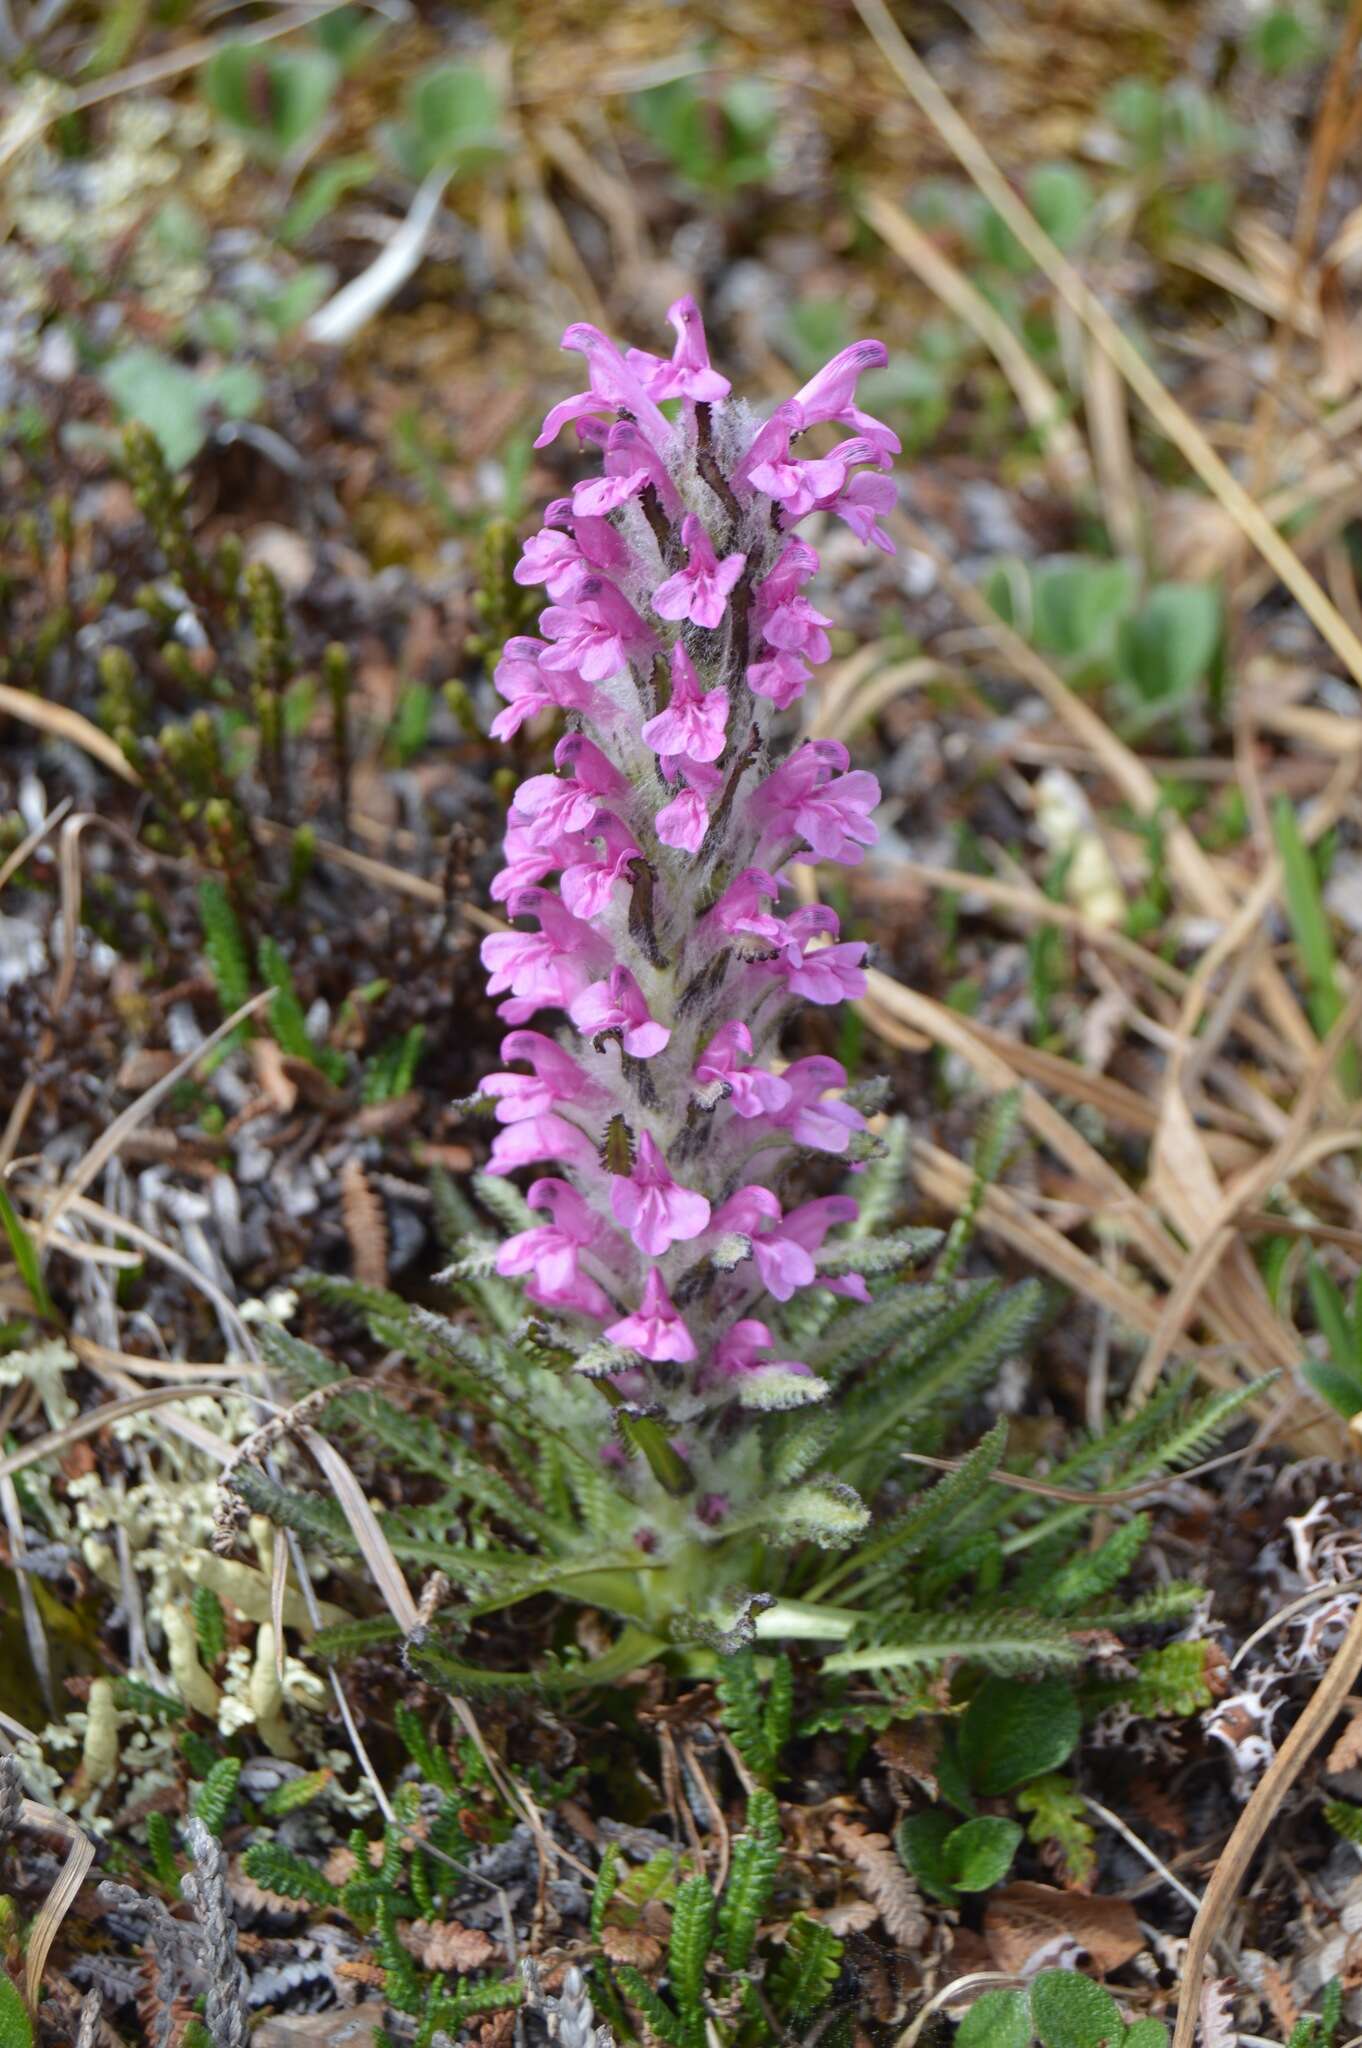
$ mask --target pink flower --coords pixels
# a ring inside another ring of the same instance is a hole
[[[877,521],[893,510],[897,502],[896,488],[891,478],[863,472],[850,479],[842,490],[828,502],[826,508],[845,521],[863,544],[872,544],[888,556],[898,552],[893,539]]]
[[[861,860],[861,847],[874,844],[879,835],[868,814],[878,804],[881,792],[876,778],[864,770],[834,776],[833,769],[847,767],[849,756],[839,741],[807,741],[766,780],[753,799],[753,810],[781,840],[792,835],[803,839],[814,856],[852,865]]]
[[[526,1289],[529,1298],[547,1306],[556,1306],[603,1318],[610,1312],[610,1301],[598,1284],[579,1269],[579,1254],[599,1241],[605,1226],[585,1201],[566,1181],[553,1177],[536,1180],[526,1196],[530,1208],[547,1212],[552,1221],[516,1234],[504,1241],[496,1257],[496,1271],[504,1276],[529,1273],[532,1277]]]
[[[788,992],[820,1005],[863,998],[867,986],[863,963],[868,947],[862,942],[848,942],[817,946],[807,942],[829,933],[835,936],[839,925],[834,913],[820,905],[798,909],[784,922],[777,953],[772,963],[762,963],[763,971],[774,971],[783,977]]]
[[[659,1257],[672,1243],[700,1236],[710,1221],[710,1204],[705,1197],[674,1182],[663,1155],[648,1132],[640,1134],[634,1167],[628,1176],[615,1176],[611,1186],[611,1207],[616,1221],[629,1230],[638,1249],[651,1257]]]
[[[688,295],[678,298],[667,311],[667,319],[678,335],[670,362],[639,349],[630,349],[625,357],[629,367],[639,375],[650,397],[659,402],[674,397],[710,403],[726,398],[731,388],[730,382],[711,368],[701,315],[694,299]]]
[[[624,1051],[637,1058],[650,1058],[665,1048],[671,1036],[669,1028],[653,1020],[637,980],[629,970],[618,965],[611,970],[607,981],[596,981],[573,1001],[568,1011],[573,1022],[585,1037],[594,1039],[611,1032],[619,1032]]]
[[[575,323],[564,332],[562,348],[582,352],[587,360],[590,389],[552,407],[534,446],[548,446],[567,422],[607,411],[628,411],[660,448],[669,445],[673,430],[635,371],[627,363],[614,343],[588,323]]]
[[[508,817],[503,849],[507,864],[492,880],[489,891],[494,901],[505,902],[522,888],[536,884],[553,871],[577,859],[589,857],[589,842],[578,835],[556,834],[546,830],[542,818],[527,819],[513,807]]]
[[[778,1199],[766,1187],[751,1185],[738,1190],[714,1215],[714,1230],[737,1230],[750,1239],[752,1255],[764,1288],[778,1301],[788,1301],[799,1289],[814,1284],[818,1276],[813,1255],[820,1248],[827,1233],[836,1223],[851,1220],[858,1212],[858,1203],[846,1197],[829,1197],[807,1203],[783,1216]],[[863,1294],[865,1284],[855,1275]],[[839,1283],[828,1282],[836,1290]]]
[[[770,700],[782,710],[803,695],[811,673],[804,661],[795,653],[777,652],[767,658],[749,665],[746,672],[749,685],[755,694]]]
[[[702,691],[694,665],[682,646],[676,645],[671,657],[672,695],[668,707],[642,725],[642,739],[659,754],[679,756],[704,764],[717,760],[723,751],[730,700],[721,688]]]
[[[610,812],[602,809],[596,812],[590,835],[602,842],[602,851],[598,856],[589,846],[582,858],[565,867],[561,879],[561,893],[568,907],[578,918],[589,919],[599,916],[610,902],[618,885],[629,878],[629,871],[634,861],[642,858],[641,849],[628,828]]]
[[[739,1055],[752,1055],[753,1043],[749,1027],[740,1020],[729,1020],[720,1026],[708,1042],[694,1068],[694,1078],[703,1086],[724,1088],[736,1114],[745,1119],[780,1112],[791,1100],[792,1090],[785,1080],[758,1067],[739,1065]]]
[[[594,1170],[598,1164],[596,1148],[580,1129],[556,1113],[533,1115],[509,1124],[497,1134],[490,1152],[487,1170],[492,1175],[507,1174],[541,1160],[553,1160],[586,1172]]]
[[[654,827],[660,843],[693,854],[699,852],[709,828],[709,813],[705,795],[698,789],[686,786],[655,815]]]
[[[845,1153],[852,1133],[865,1129],[865,1120],[861,1113],[829,1091],[845,1089],[848,1077],[839,1062],[825,1055],[812,1055],[789,1064],[782,1077],[791,1091],[788,1103],[772,1119],[788,1131],[796,1143],[821,1151],[837,1154]]]
[[[524,542],[521,557],[513,572],[514,580],[523,587],[539,583],[545,584],[550,598],[558,602],[568,602],[591,571],[579,542],[573,535],[546,526]]]
[[[881,459],[899,452],[901,444],[897,436],[884,424],[859,410],[854,402],[858,377],[867,371],[885,367],[888,353],[878,340],[865,339],[844,348],[797,393],[792,401],[806,426],[827,420],[853,426],[858,433],[872,443]]]
[[[509,989],[514,1000],[500,1006],[500,1013],[511,1023],[525,1023],[541,1006],[568,1007],[610,957],[609,943],[588,924],[572,916],[549,890],[529,887],[517,893],[507,905],[513,915],[535,914],[541,923],[538,933],[494,933],[483,939],[479,955],[489,974],[488,993],[496,994]]]
[[[617,1346],[633,1351],[652,1362],[688,1363],[697,1356],[694,1340],[671,1300],[659,1270],[655,1266],[649,1270],[639,1309],[607,1327],[603,1335]]]
[[[757,1319],[745,1318],[735,1322],[715,1347],[712,1364],[719,1374],[730,1379],[764,1371],[812,1376],[808,1365],[790,1360],[764,1362],[759,1359],[759,1353],[772,1349],[776,1341],[765,1323]]]
[[[602,1090],[590,1080],[575,1058],[543,1033],[523,1029],[506,1034],[499,1049],[503,1060],[524,1059],[533,1070],[529,1075],[508,1071],[491,1074],[484,1080],[481,1092],[497,1100],[496,1121],[506,1124],[553,1112],[559,1102],[588,1104],[606,1099]]]
[[[538,622],[554,645],[540,657],[540,668],[551,672],[570,671],[590,682],[604,681],[627,668],[630,653],[651,645],[652,636],[622,594],[604,578],[592,577],[581,585],[574,603],[570,607],[548,606]]]
[[[540,658],[549,651],[543,642],[528,636],[512,636],[494,672],[493,680],[500,694],[508,700],[508,708],[495,716],[489,729],[494,739],[509,740],[527,719],[543,709],[560,708],[589,712],[595,701],[595,693],[579,674],[543,668]]]
[[[659,617],[669,620],[688,620],[707,629],[717,628],[723,621],[728,598],[741,576],[747,557],[738,551],[719,561],[704,525],[692,514],[686,513],[682,526],[682,540],[689,553],[688,565],[661,584],[652,595],[652,607]]]
[[[762,898],[779,896],[780,885],[774,876],[765,870],[753,867],[742,870],[732,881],[708,913],[719,929],[731,936],[748,935],[769,940],[781,938],[784,922],[762,908]]]
[[[804,657],[816,664],[827,659],[831,651],[831,643],[825,629],[833,621],[814,607],[806,596],[796,594],[772,610],[763,622],[764,638],[771,647]]]

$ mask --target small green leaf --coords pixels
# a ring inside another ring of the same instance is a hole
[[[1094,198],[1091,182],[1079,167],[1066,163],[1054,163],[1034,168],[1026,180],[1026,197],[1035,216],[1054,242],[1062,249],[1071,247],[1092,213]]]
[[[1207,676],[1219,644],[1222,627],[1222,607],[1219,592],[1210,585],[1172,582],[1155,586],[1133,616],[1122,621],[1117,632],[1117,662],[1119,671],[1147,703],[1182,703]]]
[[[958,2026],[953,2048],[1030,2048],[1032,2028],[1028,1999],[1024,1992],[1014,1990],[986,1992],[967,2009]]]
[[[265,160],[278,162],[312,136],[327,111],[338,77],[337,63],[322,50],[269,50],[231,40],[216,50],[200,74],[201,91],[211,108]]]
[[[933,1809],[906,1817],[895,1830],[895,1844],[901,1859],[921,1888],[947,1906],[958,1905],[958,1894],[952,1882],[947,1845],[957,1826],[953,1816],[941,1809]]]
[[[959,1728],[960,1761],[975,1791],[994,1797],[1062,1765],[1073,1751],[1080,1733],[1080,1711],[1067,1681],[1056,1677],[1029,1683],[1000,1678],[986,1679],[971,1701]]]
[[[1033,2021],[1044,2048],[1114,2048],[1126,2031],[1114,1999],[1102,1986],[1076,1971],[1054,1970],[1039,1973],[1030,1990]]]
[[[310,176],[284,214],[278,229],[279,239],[287,245],[302,241],[325,219],[348,193],[369,183],[378,170],[378,159],[364,152],[339,157],[320,167]]]
[[[14,1207],[6,1189],[0,1182],[0,1221],[20,1275],[36,1310],[41,1315],[55,1318],[56,1311],[44,1279],[37,1250],[24,1222]]]
[[[1041,565],[1034,575],[1035,639],[1040,648],[1069,659],[1090,661],[1106,657],[1113,642],[1118,618],[1128,611],[1134,595],[1133,573],[1127,563],[1063,558]]]
[[[1154,2018],[1145,2018],[1136,2021],[1126,2031],[1120,2048],[1168,2048],[1170,2036],[1166,2025]]]
[[[957,1826],[945,1844],[945,1853],[952,1884],[963,1893],[983,1891],[1000,1882],[1009,1869],[1024,1832],[1018,1823],[1000,1816],[981,1816]]]
[[[0,2048],[33,2048],[34,2034],[32,2022],[18,1988],[4,1971],[0,1969]]]

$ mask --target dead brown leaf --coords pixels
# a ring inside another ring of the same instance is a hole
[[[626,1929],[608,1925],[602,1931],[601,1944],[607,1958],[613,1962],[629,1964],[644,1970],[655,1967],[660,1961],[663,1951],[661,1942],[641,1929]]]
[[[935,1801],[938,1795],[936,1764],[939,1746],[938,1735],[934,1724],[926,1721],[912,1724],[894,1723],[876,1738],[873,1748],[887,1767],[891,1792],[900,1803],[906,1803],[910,1785],[917,1785]]]
[[[1327,1756],[1324,1767],[1327,1773],[1340,1773],[1351,1769],[1362,1763],[1362,1712],[1358,1712],[1348,1723]]]
[[[985,1913],[984,1928],[995,1968],[1009,1974],[1021,1974],[1035,1954],[1054,1942],[1072,1941],[1088,1957],[1097,1975],[1105,1976],[1129,1960],[1145,1946],[1133,1904],[1121,1899],[1093,1897],[1019,1880],[992,1895]]]
[[[487,1965],[497,1953],[497,1945],[485,1931],[469,1928],[454,1920],[438,1922],[418,1921],[410,1925],[403,1936],[403,1944],[428,1970],[451,1971],[461,1974],[479,1969]]]
[[[360,1160],[354,1154],[345,1162],[340,1174],[342,1220],[350,1246],[355,1276],[364,1285],[385,1288],[388,1280],[388,1232],[382,1202],[370,1186]]]
[[[917,1946],[925,1937],[928,1925],[917,1888],[885,1834],[868,1832],[863,1824],[838,1814],[829,1819],[828,1840],[850,1862],[857,1886],[876,1907],[890,1937],[906,1946]]]

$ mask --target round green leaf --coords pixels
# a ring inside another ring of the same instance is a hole
[[[958,1894],[951,1880],[947,1845],[955,1830],[954,1816],[938,1808],[906,1817],[897,1827],[894,1839],[900,1857],[922,1890],[946,1905],[958,1904]]]
[[[1080,1712],[1068,1682],[1058,1677],[1028,1683],[996,1676],[983,1682],[963,1717],[959,1733],[959,1758],[974,1790],[993,1797],[1062,1765],[1075,1748],[1080,1730]]]
[[[1161,2022],[1151,2017],[1135,2021],[1125,2032],[1122,2048],[1169,2048],[1169,2029]]]
[[[1102,1986],[1076,1971],[1054,1970],[1040,1973],[1031,1988],[1032,2013],[1036,2031],[1045,2048],[1113,2048],[1122,2041],[1125,2029],[1114,1999]]]
[[[983,1892],[1001,1881],[1008,1871],[1023,1834],[1020,1824],[1002,1817],[980,1816],[957,1827],[945,1844],[945,1859],[951,1883],[962,1892]]]
[[[956,2032],[954,2048],[1028,2048],[1032,2038],[1032,2023],[1026,1994],[1020,1991],[990,1991],[978,1998],[963,2015]],[[1137,2048],[1151,2048],[1151,2044],[1137,2044]]]

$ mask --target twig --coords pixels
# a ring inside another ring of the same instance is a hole
[[[1157,1855],[1120,1817],[1096,1800],[1085,1795],[1084,1803],[1088,1810],[1120,1837],[1153,1870],[1191,1906],[1194,1913],[1200,1910],[1203,1900],[1185,1885]]]

